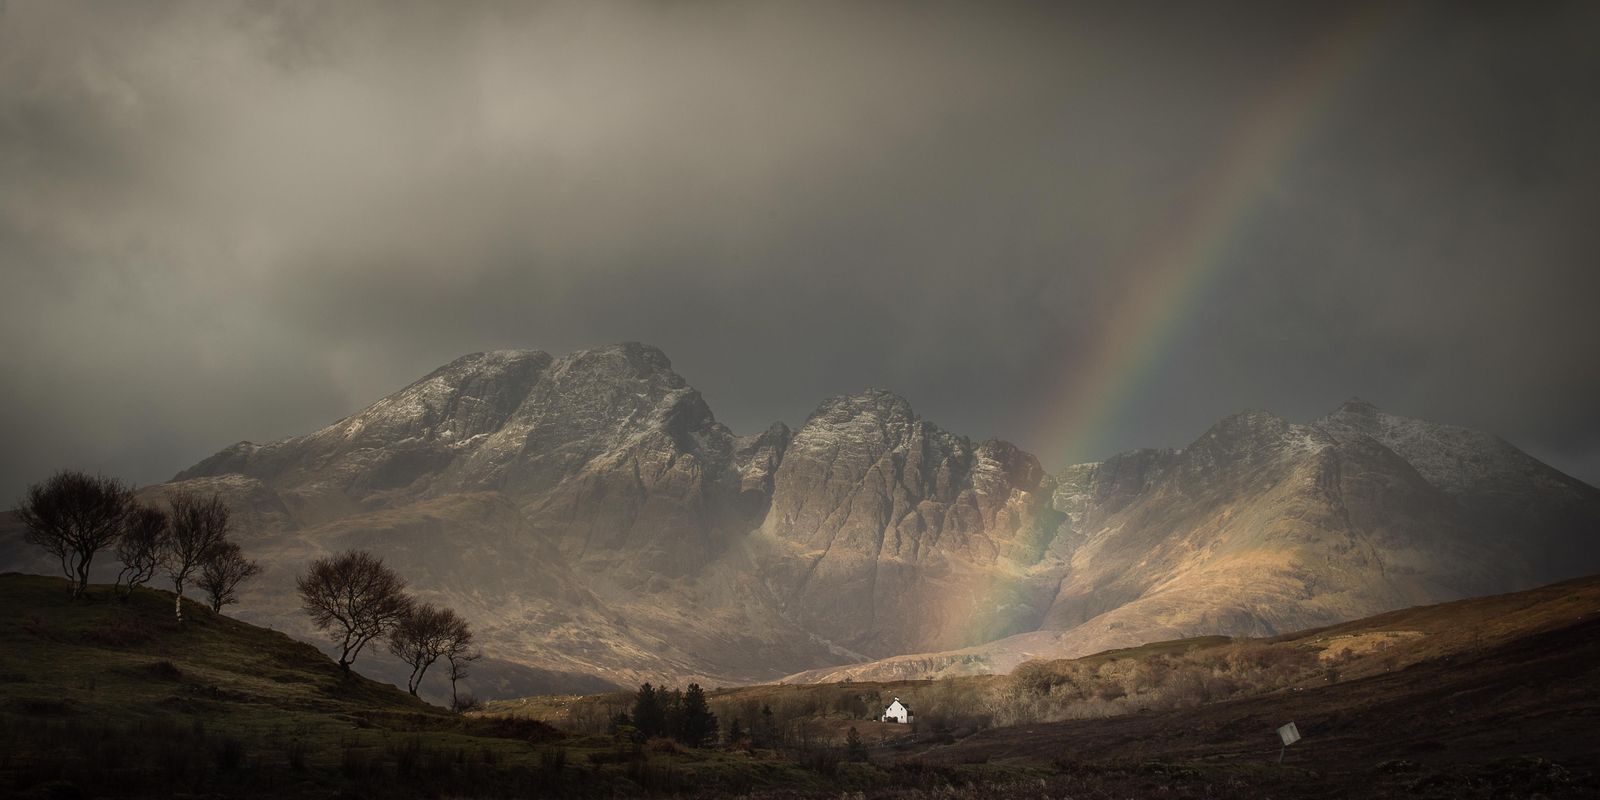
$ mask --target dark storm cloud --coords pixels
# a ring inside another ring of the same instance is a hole
[[[1085,454],[1043,436],[1043,400],[1081,365],[1129,278],[1124,254],[1171,223],[1183,199],[1261,101],[1349,9],[1240,7],[822,4],[84,4],[8,3],[0,20],[0,328],[6,340],[0,491],[11,492],[59,465],[87,466],[153,482],[237,439],[269,440],[329,423],[463,352],[504,347],[567,350],[631,338],[658,344],[736,430],[800,420],[824,396],[877,384],[902,392],[928,417],[967,435],[1014,437],[1053,467]],[[1217,280],[1203,287],[1152,376],[1100,437],[1114,447],[1182,444],[1220,415],[1251,405],[1306,419],[1357,393],[1396,411],[1491,429],[1593,482],[1600,477],[1595,263],[1599,124],[1593,5],[1475,12],[1453,5],[1388,12],[1371,56],[1348,76],[1235,235]]]

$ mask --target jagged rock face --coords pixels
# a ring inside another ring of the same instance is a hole
[[[861,653],[883,655],[932,646],[957,647],[1035,625],[1053,582],[1047,571],[1033,572],[1062,518],[1048,504],[1053,485],[1034,458],[1005,443],[988,442],[978,446],[916,417],[905,400],[887,392],[871,391],[826,401],[793,437],[774,478],[773,496],[763,533],[776,541],[775,556],[766,566],[769,583],[789,614],[804,628]]]
[[[1075,465],[1064,470],[1052,498],[1052,507],[1066,515],[1064,543],[1075,545],[1081,543],[1082,534],[1090,528],[1095,518],[1103,518],[1117,512],[1141,496],[1149,485],[1163,475],[1173,462],[1177,451],[1142,449],[1116,455],[1104,462]]]
[[[623,583],[639,584],[657,575],[683,576],[716,556],[742,525],[755,524],[738,513],[741,476],[735,461],[735,437],[715,419],[698,392],[688,386],[658,349],[629,344],[572,354],[553,363],[506,422],[446,476],[446,485],[462,489],[496,489],[518,502],[537,535],[554,542],[573,564]]]
[[[777,470],[786,452],[793,435],[788,426],[778,421],[760,434],[742,437],[736,441],[735,462],[740,478],[739,488],[740,512],[747,520],[764,520],[769,509]]]

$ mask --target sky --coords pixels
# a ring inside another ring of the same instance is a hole
[[[0,498],[64,466],[156,483],[236,440],[269,441],[328,425],[464,353],[511,347],[563,352],[631,339],[660,346],[723,421],[740,433],[803,420],[823,398],[872,386],[898,391],[926,418],[962,435],[1014,440],[1052,469],[1137,447],[1184,446],[1221,417],[1251,407],[1309,421],[1356,395],[1396,413],[1489,430],[1591,484],[1600,481],[1600,47],[1600,4],[1010,3],[94,3],[9,1],[0,12]]]

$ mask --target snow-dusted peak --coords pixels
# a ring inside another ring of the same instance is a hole
[[[1348,399],[1334,412],[1356,416],[1375,416],[1383,413],[1377,406],[1357,396],[1353,396]]]
[[[1510,477],[1555,471],[1498,437],[1490,433],[1402,416],[1382,411],[1368,403],[1353,399],[1312,425],[1337,438],[1346,439],[1357,436],[1367,436],[1390,448],[1410,462],[1428,481],[1447,493],[1461,496],[1487,484],[1502,484]]]
[[[835,425],[858,419],[871,419],[881,423],[891,423],[907,424],[918,419],[909,402],[903,397],[891,391],[874,388],[869,388],[859,393],[835,396],[825,399],[807,419],[807,427],[814,422]]]
[[[181,481],[201,476],[218,475],[239,472],[261,447],[249,441],[240,441],[203,460],[197,464],[178,473],[170,480]]]
[[[904,398],[892,392],[878,389],[869,389],[858,394],[834,396],[823,401],[794,435],[792,447],[808,451],[829,451],[861,447],[876,452],[897,449],[919,430],[940,437],[949,435],[921,420]]]
[[[1206,435],[1229,436],[1244,432],[1254,433],[1258,432],[1281,433],[1290,428],[1290,423],[1282,417],[1262,409],[1246,409],[1224,418],[1214,425]]]
[[[496,430],[522,401],[552,358],[541,351],[506,350],[464,355],[410,385],[318,434],[335,434],[351,440],[363,440],[379,446],[411,438],[458,441]]]
[[[683,379],[672,371],[671,361],[660,348],[637,342],[623,342],[574,352],[558,359],[552,368],[552,373],[558,375],[573,372],[587,374],[595,379],[621,381],[640,379],[647,380],[660,380],[675,387],[685,385]]]
[[[1591,572],[1600,549],[1593,547],[1596,520],[1600,518],[1600,491],[1553,468],[1491,433],[1387,413],[1367,404],[1352,401],[1312,424],[1340,441],[1368,440],[1377,442],[1405,459],[1427,482],[1455,500],[1467,512],[1471,525],[1519,549],[1546,580]]]
[[[1311,426],[1298,425],[1264,410],[1251,409],[1234,414],[1221,420],[1183,451],[1186,461],[1227,461],[1280,455],[1286,453],[1311,453],[1333,444],[1332,438]]]

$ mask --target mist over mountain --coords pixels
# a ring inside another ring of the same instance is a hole
[[[150,498],[176,487],[221,493],[235,513],[238,541],[267,568],[241,599],[239,617],[317,640],[298,610],[292,578],[313,558],[350,547],[372,549],[406,577],[419,597],[455,607],[473,623],[491,660],[474,682],[481,697],[589,689],[644,680],[697,680],[712,685],[771,680],[1003,671],[1028,658],[1069,656],[1154,640],[1209,634],[1272,635],[1400,607],[1522,588],[1599,570],[1600,491],[1554,470],[1492,435],[1396,416],[1356,400],[1307,425],[1252,410],[1222,420],[1182,449],[1133,451],[1050,475],[1034,456],[1004,441],[973,441],[919,417],[906,399],[881,389],[827,399],[794,431],[781,423],[743,437],[728,429],[655,347],[627,342],[561,356],[523,350],[469,354],[322,430],[265,445],[240,441],[144,492]],[[0,548],[7,567],[49,569],[11,534]]]

